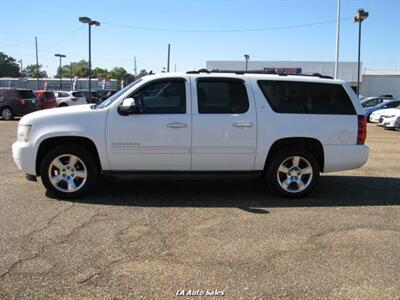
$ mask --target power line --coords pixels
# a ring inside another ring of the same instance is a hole
[[[332,23],[334,23],[338,20],[330,20],[311,23],[299,24],[293,25],[289,25],[273,27],[252,28],[244,29],[227,29],[207,30],[199,29],[201,30],[191,29],[184,29],[168,28],[150,27],[121,24],[102,22],[102,24],[112,26],[124,28],[128,28],[138,30],[154,31],[165,32],[171,32],[194,33],[231,33],[252,32],[289,29],[297,28],[314,26]],[[341,18],[342,21],[351,20],[353,17],[347,17],[345,18]]]
[[[67,40],[73,36],[78,32],[84,28],[80,25],[76,28],[69,34],[64,38],[61,40],[55,43],[44,49],[41,49],[41,51],[46,51],[59,45]]]

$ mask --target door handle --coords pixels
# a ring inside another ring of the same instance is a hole
[[[186,123],[176,122],[171,122],[173,123],[169,123],[165,126],[172,128],[186,128],[187,126],[187,124]]]
[[[249,127],[253,127],[253,123],[249,122],[236,122],[231,125],[234,127],[238,127],[242,128]]]

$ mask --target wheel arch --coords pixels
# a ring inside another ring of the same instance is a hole
[[[50,150],[57,146],[64,144],[71,144],[80,146],[86,149],[93,154],[99,171],[103,170],[102,169],[98,150],[94,142],[89,138],[81,136],[58,136],[56,137],[50,137],[42,141],[39,145],[36,158],[36,174],[39,175],[40,173],[40,167],[43,160],[45,156]]]
[[[279,149],[288,148],[299,148],[304,149],[308,151],[313,154],[317,161],[321,172],[324,170],[324,161],[325,161],[323,148],[322,143],[318,140],[314,138],[306,137],[291,137],[289,138],[283,138],[275,141],[271,146],[268,153],[265,163],[264,170],[267,165],[273,156]]]

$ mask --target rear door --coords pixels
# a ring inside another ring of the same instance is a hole
[[[38,100],[36,96],[32,90],[17,90],[18,95],[19,99],[18,101],[20,102],[22,113],[26,114],[35,111],[39,109],[39,105]]]
[[[192,93],[193,101],[192,112],[193,116],[192,157],[192,170],[203,171],[244,171],[253,170],[256,151],[256,135],[257,131],[256,112],[250,86],[243,80],[238,78],[208,77],[194,77],[192,83]]]

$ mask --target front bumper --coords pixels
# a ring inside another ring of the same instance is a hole
[[[12,153],[14,161],[18,168],[24,172],[24,173],[32,175],[37,175],[36,172],[36,150],[34,146],[28,143],[20,142],[16,141],[12,146]]]

